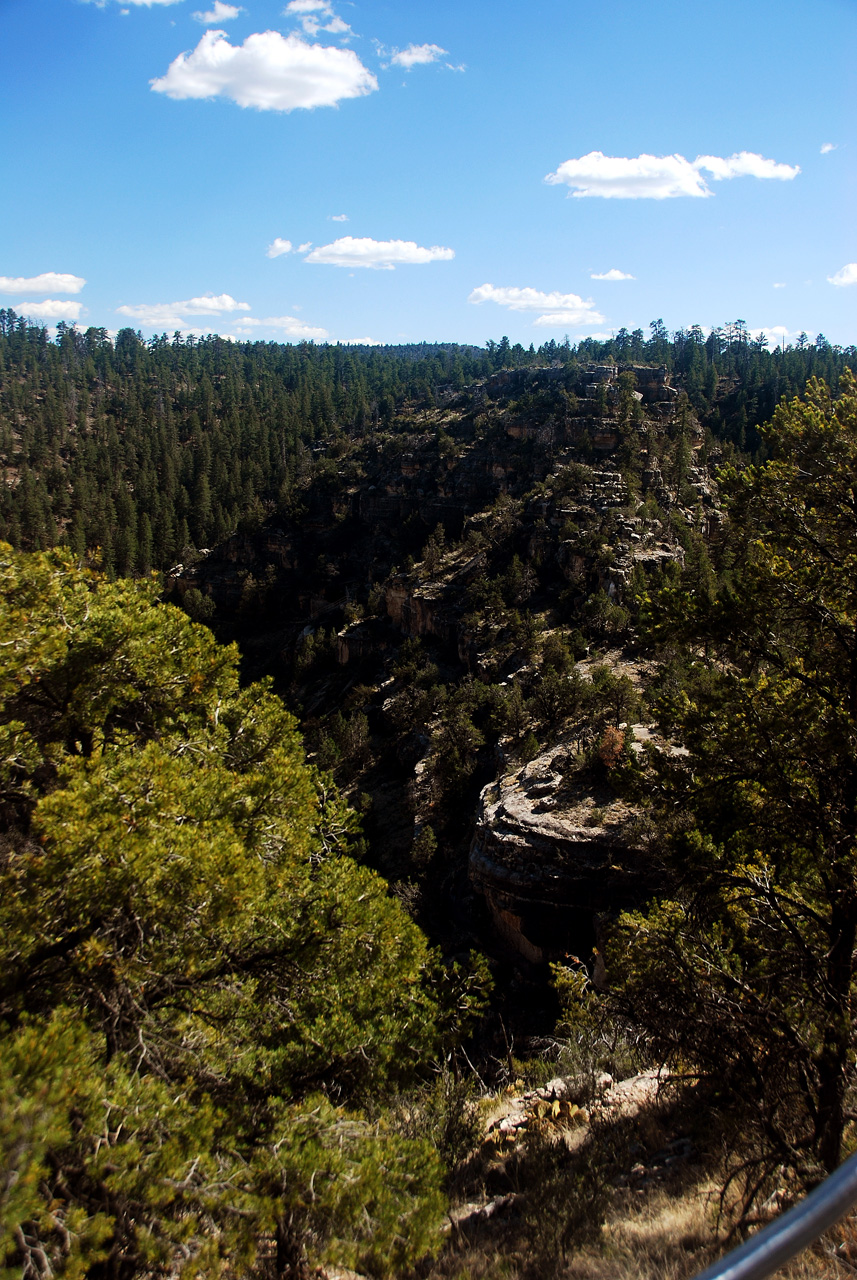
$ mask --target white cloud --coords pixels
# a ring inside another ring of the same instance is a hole
[[[740,176],[785,180],[793,178],[800,172],[799,168],[777,163],[754,153],[742,152],[727,158],[700,156],[692,163],[681,155],[655,156],[644,153],[634,158],[606,156],[601,151],[593,151],[582,157],[566,161],[544,179],[547,183],[569,185],[572,196],[632,199],[640,198],[661,199],[680,197],[704,198],[713,195],[702,175],[704,169],[715,181]]]
[[[196,12],[191,16],[197,21],[206,25],[216,24],[235,19],[243,11],[241,6],[237,6],[226,3],[222,0],[216,0],[212,9],[204,12]]]
[[[606,281],[614,281],[633,280],[637,278],[631,274],[623,272],[618,269],[614,268],[602,273],[591,273],[590,278],[595,280]]]
[[[403,67],[408,70],[417,65],[427,65],[435,62],[442,56],[449,52],[436,44],[425,43],[420,45],[411,44],[405,50],[394,49],[391,55],[391,64]]]
[[[251,309],[250,304],[243,302],[238,302],[226,293],[219,295],[208,294],[170,305],[181,309],[190,314],[199,314],[206,315],[239,310],[244,311]]]
[[[695,168],[707,171],[715,181],[744,176],[749,176],[761,179],[786,181],[794,179],[800,172],[799,166],[791,166],[765,158],[756,153],[743,151],[726,158],[706,155],[697,157],[694,163]]]
[[[186,324],[185,316],[176,311],[170,303],[158,304],[121,305],[116,310],[118,314],[134,319],[150,327],[174,330],[184,328]]]
[[[298,18],[305,33],[313,37],[321,30],[338,35],[351,34],[351,27],[345,21],[335,14],[329,0],[291,0],[284,10],[284,15]]]
[[[301,243],[298,247],[298,252],[303,253],[307,252],[312,246],[312,241],[306,241],[308,242]]]
[[[271,328],[284,332],[286,336],[309,340],[325,340],[329,335],[326,329],[308,325],[296,317],[290,316],[260,318],[242,317],[240,326],[237,326],[239,333],[252,333],[255,328]]]
[[[346,222],[350,220],[347,214],[340,214],[338,215],[331,215],[329,220],[336,222]]]
[[[766,327],[750,329],[749,334],[754,340],[764,335],[768,346],[794,345],[798,340],[802,331],[799,329],[791,330],[785,325],[775,325]]]
[[[165,76],[151,81],[152,89],[175,99],[225,97],[244,107],[280,111],[336,105],[342,99],[363,96],[379,88],[376,80],[352,50],[308,44],[294,33],[286,37],[275,31],[250,34],[241,46],[230,46],[224,31],[206,31],[193,52],[180,54],[171,64]]]
[[[645,198],[660,199],[682,196],[704,197],[710,193],[697,170],[681,155],[658,157],[645,154],[632,158],[605,156],[601,151],[594,151],[578,159],[570,159],[561,164],[556,171],[547,175],[545,181],[550,184],[565,184],[574,189],[570,192],[576,197],[598,196],[606,198]]]
[[[395,240],[377,241],[367,237],[357,238],[346,236],[312,250],[305,259],[307,263],[332,265],[351,268],[359,267],[392,270],[398,265],[421,264],[454,258],[454,250],[440,246],[422,247],[411,241]]]
[[[847,286],[857,284],[857,262],[853,262],[845,265],[832,276],[828,277],[828,281],[837,286]]]
[[[15,309],[28,316],[46,319],[79,319],[82,308],[82,303],[63,300],[46,299],[40,302],[25,302],[17,304]]]
[[[337,340],[340,345],[371,346],[378,346],[382,345],[380,340],[369,337],[360,337],[362,338],[342,339]]]
[[[79,293],[87,282],[84,278],[65,273],[45,272],[33,277],[12,277],[0,276],[0,293],[45,293],[49,292],[70,293]]]
[[[591,300],[585,300],[573,293],[567,294],[556,292],[547,293],[528,287],[496,287],[491,284],[486,284],[473,290],[468,298],[468,302],[476,304],[493,302],[512,311],[540,313],[533,323],[541,327],[555,327],[602,323],[605,319],[596,309]]]
[[[580,311],[569,309],[539,315],[533,322],[535,327],[565,328],[577,326],[582,324],[603,322],[604,317],[596,311]],[[589,304],[584,303],[584,308]],[[586,336],[598,336],[594,334]]]
[[[272,259],[292,251],[292,242],[287,239],[276,237],[266,250],[266,256]]]
[[[117,313],[140,321],[147,326],[161,328],[186,328],[186,316],[201,315],[219,315],[230,312],[251,310],[247,302],[238,302],[227,294],[216,295],[208,294],[199,297],[169,303],[122,305],[117,308]]]
[[[837,145],[829,142],[827,142],[821,145],[820,154],[827,154],[837,149]]]
[[[773,288],[777,289],[781,289],[787,287],[785,282],[773,282]]]

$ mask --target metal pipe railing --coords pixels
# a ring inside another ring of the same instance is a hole
[[[765,1280],[781,1266],[807,1247],[857,1205],[857,1154],[854,1154],[802,1201],[763,1228],[751,1238],[697,1275],[694,1280]]]

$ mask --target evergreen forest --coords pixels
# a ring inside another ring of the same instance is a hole
[[[377,347],[269,343],[39,326],[0,310],[0,1272],[11,1280],[243,1277],[263,1280],[689,1277],[828,1175],[857,1144],[857,353],[818,337],[772,351],[739,320],[710,331],[622,330],[608,342]],[[848,1223],[820,1240],[797,1276],[838,1277],[857,1263]]]

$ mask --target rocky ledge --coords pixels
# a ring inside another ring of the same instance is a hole
[[[598,772],[580,768],[570,743],[561,743],[513,772],[504,775],[483,790],[469,860],[470,881],[485,896],[499,934],[520,954],[534,964],[574,956],[593,963],[597,981],[599,936],[605,919],[642,903],[652,891],[651,859],[642,845],[638,812],[619,798]],[[634,738],[648,737],[646,726],[634,726]]]

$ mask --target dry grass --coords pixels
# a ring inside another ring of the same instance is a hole
[[[693,1177],[689,1171],[668,1187],[646,1188],[640,1191],[617,1191],[597,1243],[579,1250],[566,1260],[546,1264],[543,1257],[536,1266],[517,1232],[487,1234],[469,1243],[462,1238],[450,1240],[448,1247],[427,1274],[425,1280],[537,1280],[690,1280],[728,1248],[724,1232],[716,1231],[717,1187],[712,1178]],[[857,1273],[857,1218],[851,1218],[833,1230],[825,1240],[777,1272],[773,1280],[842,1280]],[[844,1256],[841,1262],[831,1254],[835,1245]]]
[[[661,1192],[638,1212],[611,1221],[603,1231],[601,1249],[581,1251],[565,1263],[558,1262],[552,1270],[538,1269],[539,1280],[690,1280],[723,1252],[723,1244],[712,1244],[711,1220],[700,1197],[683,1197],[678,1200]],[[447,1251],[431,1270],[426,1280],[532,1280],[535,1272],[521,1252],[482,1246]],[[853,1265],[843,1264],[824,1253],[819,1245],[777,1272],[771,1280],[841,1280],[856,1273]]]
[[[739,1241],[729,1236],[720,1196],[735,1135],[699,1124],[700,1107],[694,1093],[671,1088],[641,1090],[652,1081],[638,1076],[604,1092],[591,1106],[591,1122],[572,1130],[560,1120],[537,1114],[511,1142],[484,1140],[459,1167],[456,1189],[462,1208],[439,1256],[419,1269],[419,1280],[690,1280]],[[836,1227],[828,1237],[775,1274],[777,1280],[838,1280],[857,1276],[857,1215]],[[483,1101],[483,1125],[503,1115],[519,1088]]]

